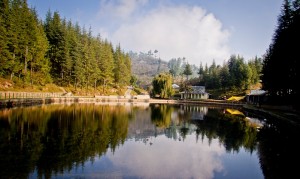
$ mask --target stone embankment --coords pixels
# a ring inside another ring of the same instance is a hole
[[[148,95],[140,95],[130,96],[132,95],[118,96],[114,95],[110,96],[74,96],[69,93],[37,93],[15,92],[0,92],[0,107],[6,107],[25,106],[46,104],[57,103],[103,103],[107,102],[126,103],[148,103],[171,104],[192,104],[219,105],[236,106],[240,106],[244,105],[244,103],[232,101],[220,100],[214,100],[210,99],[206,100],[179,100],[157,99],[153,99]]]
[[[24,106],[37,105],[55,103],[90,103],[113,102],[138,102],[149,103],[150,99],[150,95],[137,95],[133,96],[129,95],[123,96],[114,96],[116,95],[108,96],[73,96],[72,94],[68,93],[37,93],[15,92],[0,92],[0,107],[5,107]]]

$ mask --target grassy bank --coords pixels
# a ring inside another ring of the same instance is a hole
[[[21,92],[39,92],[60,93],[72,93],[73,95],[80,96],[104,95],[108,96],[109,95],[120,95],[120,96],[124,95],[127,90],[127,86],[98,86],[97,88],[89,87],[75,87],[71,85],[67,86],[59,86],[55,84],[37,85],[25,85],[21,83],[16,83],[10,80],[4,79],[5,78],[0,78],[0,91]],[[145,90],[137,88],[131,91],[130,95],[135,95],[147,93]]]

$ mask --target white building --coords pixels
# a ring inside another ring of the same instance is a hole
[[[192,89],[188,91],[181,92],[181,99],[208,99],[209,97],[209,93],[205,92],[205,86],[191,86]]]

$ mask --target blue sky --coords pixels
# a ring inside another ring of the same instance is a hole
[[[167,61],[173,58],[185,57],[190,64],[211,64],[214,59],[217,64],[222,64],[229,59],[230,55],[239,55],[248,60],[256,56],[261,57],[266,51],[270,43],[277,24],[277,18],[280,13],[283,0],[171,0],[90,0],[86,1],[74,0],[28,0],[29,7],[34,7],[37,11],[41,19],[45,20],[45,15],[49,8],[52,12],[58,11],[62,18],[70,19],[74,22],[78,22],[87,29],[91,26],[94,35],[100,34],[102,38],[106,38],[115,45],[120,43],[122,49],[126,52],[130,50],[137,52],[145,52],[158,50],[158,56],[164,60]]]

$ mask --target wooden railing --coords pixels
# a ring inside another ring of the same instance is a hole
[[[64,93],[56,93],[38,92],[0,92],[0,99],[24,99],[41,98],[51,98],[60,97],[64,97]]]

